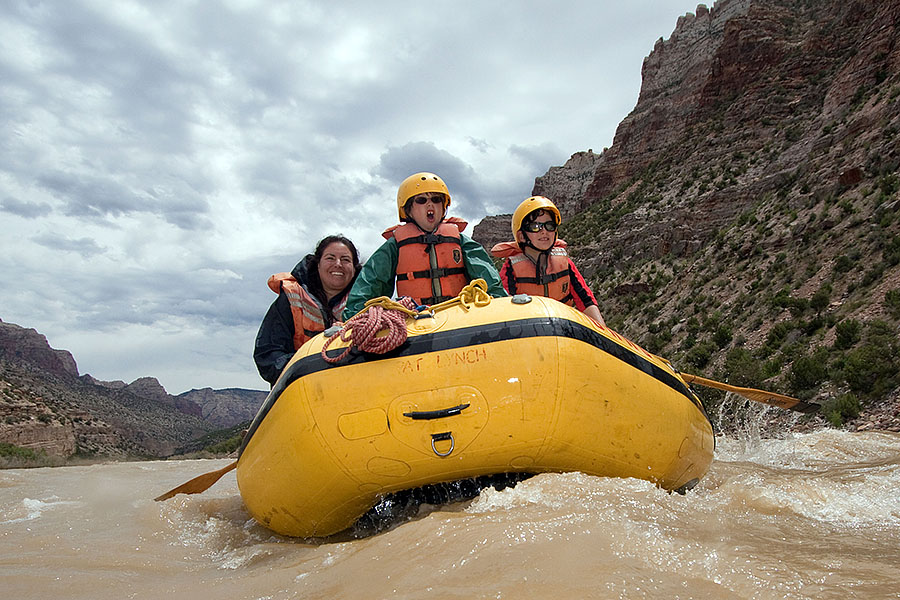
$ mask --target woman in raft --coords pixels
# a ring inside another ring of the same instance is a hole
[[[334,324],[339,322],[351,287],[361,267],[357,249],[349,239],[341,235],[331,235],[319,241],[313,253],[305,256],[290,273],[277,273],[269,278],[268,287],[279,296],[272,304],[264,318],[255,341],[254,358],[260,375],[273,386],[296,350],[309,339]]]

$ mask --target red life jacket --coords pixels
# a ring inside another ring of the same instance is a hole
[[[390,229],[384,233],[386,238],[393,237],[398,245],[399,254],[396,272],[396,292],[398,296],[409,296],[422,305],[433,305],[455,297],[469,281],[464,262],[460,234],[468,223],[459,219],[449,218],[440,224],[434,232],[426,233],[414,223],[410,222]]]
[[[514,242],[506,242],[495,245],[491,250],[491,254],[498,257],[506,257],[511,264],[513,281],[508,282],[508,287],[507,291],[511,294],[521,293],[552,298],[571,306],[575,306],[575,300],[571,292],[571,285],[568,254],[565,249],[566,243],[562,240],[557,239],[553,246],[545,253],[547,257],[547,266],[543,273],[538,273],[538,265],[520,250],[518,244]]]
[[[276,293],[284,291],[289,301],[294,325],[293,343],[295,350],[300,348],[306,341],[326,329],[324,314],[327,309],[322,307],[321,302],[307,292],[290,273],[283,272],[270,276],[268,283],[269,288]],[[333,322],[340,322],[341,314],[346,304],[347,296],[346,293],[341,300],[332,310]]]

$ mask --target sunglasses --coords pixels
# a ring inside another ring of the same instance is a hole
[[[419,196],[415,197],[414,200],[416,204],[422,205],[426,204],[429,200],[435,204],[444,204],[444,199],[442,195],[429,196],[431,197]]]
[[[549,232],[555,232],[558,226],[554,221],[542,222],[533,221],[528,223],[523,226],[523,230],[530,233],[536,233],[543,229]]]

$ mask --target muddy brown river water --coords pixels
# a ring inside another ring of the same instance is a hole
[[[343,541],[297,540],[276,536],[253,521],[242,506],[232,471],[204,494],[155,503],[152,497],[194,476],[227,465],[225,460],[116,463],[87,466],[0,471],[0,587],[5,598],[120,600],[124,598],[278,599],[299,598],[780,598],[900,598],[900,435],[894,433],[822,431],[773,440],[751,441],[720,437],[712,468],[697,488],[683,496],[663,491],[644,481],[592,477],[577,473],[540,475],[499,492],[489,488],[473,501],[442,507],[421,507],[419,515],[372,537]]]

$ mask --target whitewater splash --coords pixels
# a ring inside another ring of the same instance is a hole
[[[54,497],[44,500],[40,500],[29,498],[24,498],[18,506],[14,505],[1,513],[7,519],[0,521],[0,525],[4,525],[31,521],[40,518],[45,511],[75,506],[79,504],[78,502],[64,501]]]

